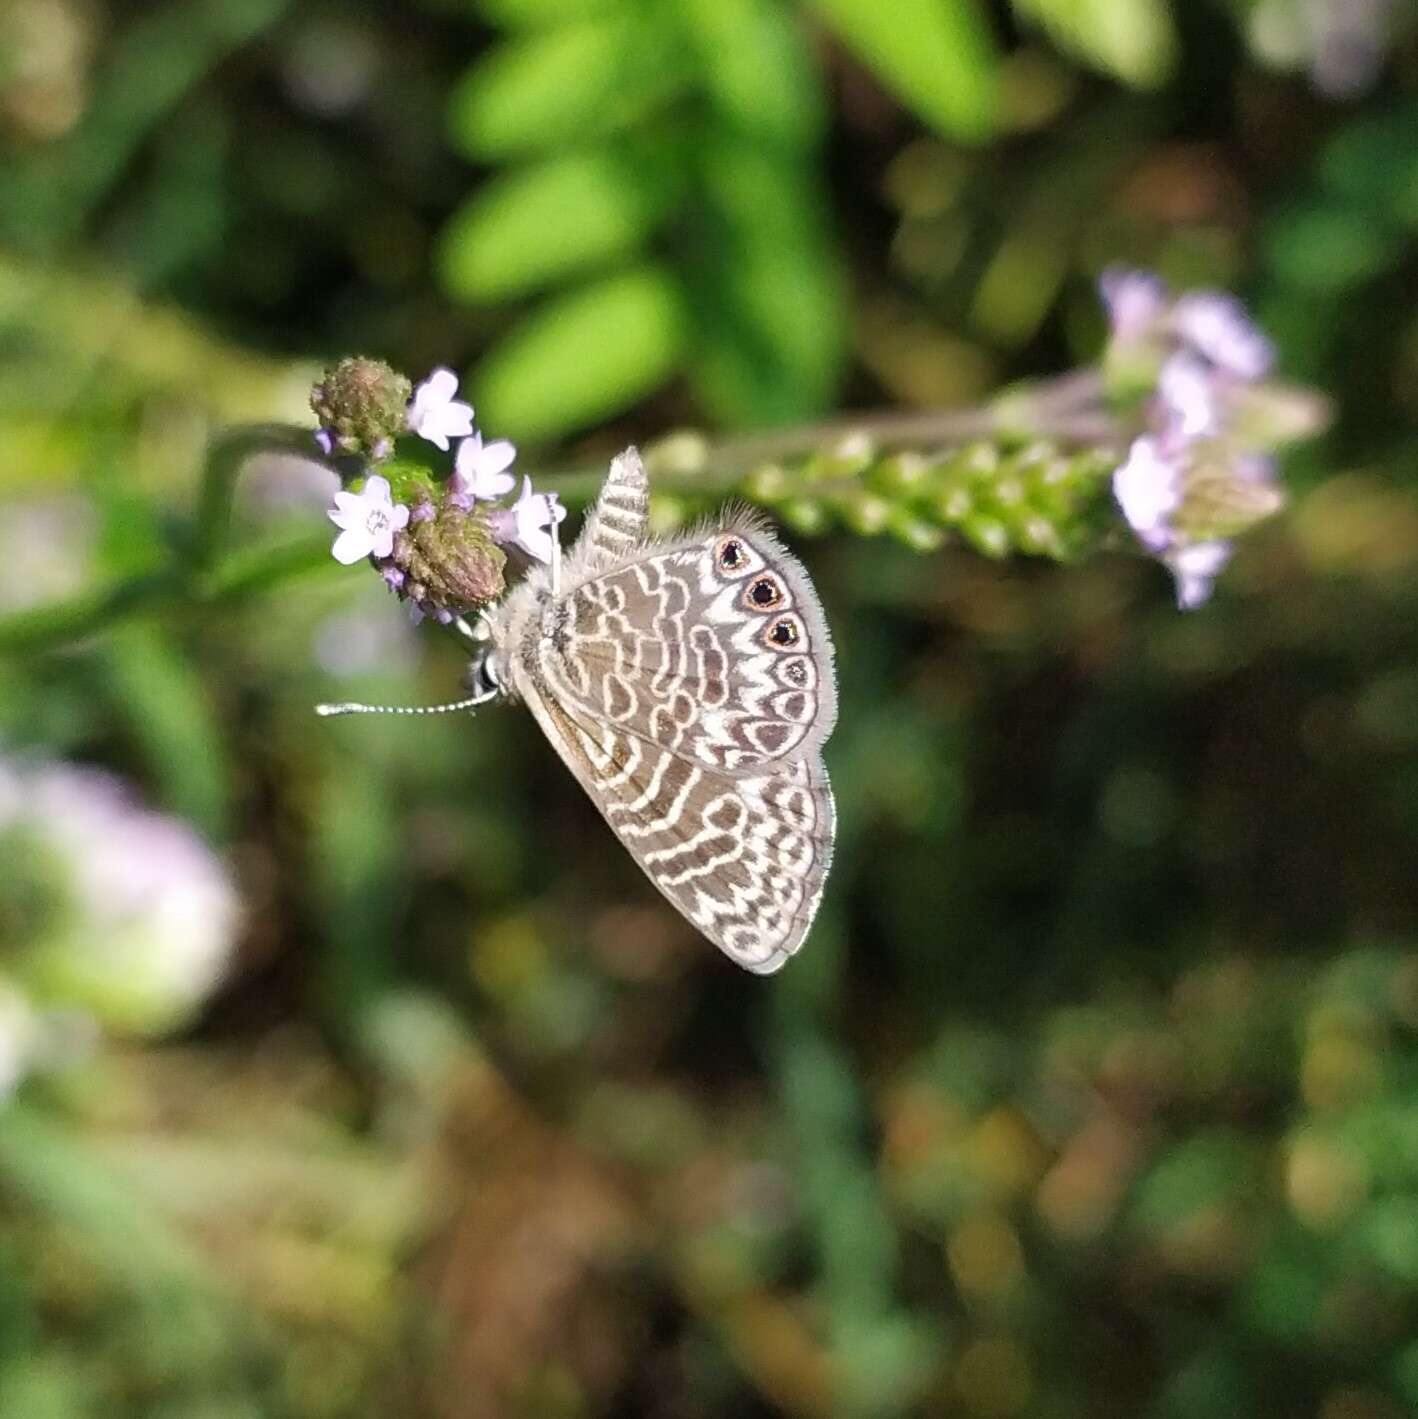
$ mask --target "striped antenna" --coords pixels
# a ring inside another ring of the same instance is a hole
[[[455,702],[432,706],[405,706],[373,705],[356,702],[324,703],[315,705],[315,712],[322,717],[332,717],[356,714],[382,714],[416,716],[444,714],[470,710],[489,701],[494,695],[483,694]]]

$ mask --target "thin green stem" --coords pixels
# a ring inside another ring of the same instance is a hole
[[[15,653],[67,644],[98,632],[142,612],[177,601],[183,596],[187,583],[182,573],[171,571],[136,577],[117,585],[0,618],[0,654]]]
[[[670,435],[646,448],[647,461],[655,487],[668,493],[709,495],[733,491],[747,475],[766,465],[794,460],[862,438],[881,451],[908,447],[933,452],[989,438],[1047,439],[1064,446],[1122,446],[1126,435],[1104,405],[1102,379],[1095,369],[1083,369],[1052,380],[1006,390],[985,406],[955,410],[847,415],[823,422],[731,438],[711,443],[692,434]],[[565,503],[574,506],[593,497],[604,475],[603,462],[544,471]]]
[[[248,461],[254,456],[285,453],[312,463],[325,463],[316,454],[311,430],[297,425],[278,423],[237,426],[220,431],[214,437],[208,449],[196,513],[192,558],[196,569],[207,571],[217,566],[224,556],[229,538],[237,482]]]

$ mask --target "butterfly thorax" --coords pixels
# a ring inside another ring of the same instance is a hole
[[[554,595],[545,572],[538,568],[483,617],[491,639],[494,673],[502,693],[509,699],[521,698],[521,685],[529,681],[540,687],[544,682],[544,661],[548,652],[562,658],[568,653],[573,633],[573,611],[568,597]]]

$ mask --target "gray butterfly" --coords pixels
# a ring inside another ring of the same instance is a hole
[[[481,642],[469,674],[473,697],[448,708],[469,709],[494,700],[522,700],[639,866],[676,909],[739,964],[760,974],[775,971],[800,947],[817,911],[832,853],[836,811],[820,751],[836,720],[836,691],[831,642],[817,596],[803,568],[751,512],[735,512],[720,523],[664,541],[648,535],[648,480],[639,454],[633,448],[616,458],[578,540],[563,559],[553,537],[553,556],[483,614],[471,634]],[[320,706],[322,714],[364,711],[374,706]]]

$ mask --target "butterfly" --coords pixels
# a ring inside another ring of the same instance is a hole
[[[522,702],[635,861],[676,910],[739,965],[758,973],[774,972],[802,945],[820,903],[834,845],[835,806],[821,750],[836,721],[836,689],[832,643],[817,595],[805,571],[759,518],[746,509],[668,540],[652,538],[648,527],[649,485],[642,459],[633,447],[616,458],[576,542],[563,556],[553,526],[552,556],[482,614],[470,632],[479,643],[468,674],[472,697],[447,708],[470,709],[494,701]],[[321,713],[363,711],[375,706],[320,706]]]

